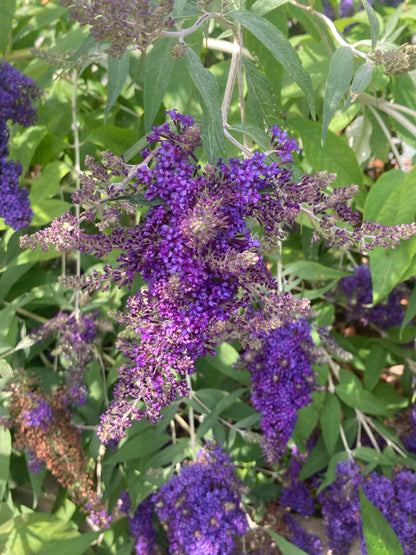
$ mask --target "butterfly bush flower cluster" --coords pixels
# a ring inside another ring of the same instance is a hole
[[[155,555],[156,535],[155,528],[153,523],[154,505],[153,495],[151,495],[139,505],[133,515],[132,514],[130,497],[128,493],[124,491],[121,494],[118,506],[119,510],[127,514],[127,518],[131,537],[134,539],[136,555]]]
[[[347,303],[350,310],[346,315],[347,319],[359,321],[366,326],[372,324],[381,330],[385,330],[390,327],[401,325],[405,314],[405,310],[400,301],[407,295],[407,291],[403,286],[393,289],[385,302],[379,303],[371,307],[373,300],[373,294],[370,268],[366,265],[362,264],[354,269],[353,275],[346,277],[340,279],[340,290],[347,298]]]
[[[0,217],[4,218],[5,223],[17,230],[26,227],[30,224],[33,214],[30,205],[28,189],[17,186],[22,172],[21,163],[8,160],[9,151],[8,144],[10,133],[7,122],[17,123],[27,127],[35,122],[36,116],[36,109],[32,106],[39,96],[40,92],[32,79],[24,75],[7,63],[0,61]]]
[[[405,555],[413,555],[416,543],[416,476],[409,470],[394,470],[392,480],[373,471],[367,476],[363,476],[360,469],[354,461],[339,462],[336,469],[337,479],[331,485],[320,493],[317,498],[324,517],[324,527],[329,539],[329,546],[340,555],[348,555],[349,549],[354,539],[360,537],[362,554],[366,555],[367,551],[362,530],[362,521],[359,497],[359,487],[361,486],[365,495],[383,515],[389,523],[398,537],[403,548]]]
[[[67,404],[73,406],[80,406],[86,403],[87,389],[85,383],[85,377],[89,363],[93,360],[95,350],[99,340],[99,333],[112,330],[111,323],[99,317],[99,312],[95,311],[89,314],[80,314],[79,317],[60,312],[41,327],[30,332],[30,338],[37,342],[44,342],[54,335],[57,335],[57,345],[53,352],[55,356],[62,355],[65,371],[66,394]]]
[[[302,212],[309,218],[316,231],[325,237],[329,245],[393,246],[416,231],[414,224],[392,227],[365,222],[360,226],[359,217],[344,204],[356,190],[354,186],[325,192],[335,177],[325,172],[293,181],[291,170],[281,159],[289,160],[296,144],[274,128],[272,132],[272,145],[278,155],[273,162],[257,151],[251,159],[231,159],[201,168],[194,153],[201,144],[200,130],[190,117],[171,111],[172,126],[167,123],[155,128],[148,138],[149,147],[142,153],[144,161],[133,167],[110,153],[104,153],[103,166],[88,158],[89,172],[82,177],[82,188],[74,194],[73,201],[85,207],[79,220],[69,211],[45,229],[21,239],[21,246],[46,250],[52,245],[60,252],[76,250],[102,258],[114,251],[119,252],[117,263],[80,278],[66,278],[63,283],[90,293],[111,283],[130,286],[137,275],[147,284],[131,293],[124,311],[115,317],[124,329],[117,344],[127,360],[120,370],[120,378],[114,390],[114,402],[101,421],[100,436],[104,442],[123,437],[132,420],[146,417],[151,420],[159,418],[161,408],[187,393],[186,376],[194,373],[194,363],[198,357],[214,353],[219,342],[238,340],[246,347],[255,348],[262,344],[258,334],[271,332],[297,315],[306,315],[310,302],[281,292],[263,257],[264,251],[286,235],[288,228]],[[138,224],[134,222],[137,204],[149,208]],[[345,223],[337,228],[338,221]]]
[[[246,492],[246,488],[236,476],[234,466],[229,455],[218,446],[214,446],[200,452],[196,461],[182,466],[180,474],[175,476],[154,494],[154,500],[156,513],[166,532],[170,548],[168,552],[174,555],[228,555],[233,553],[236,535],[244,535],[247,529],[247,518],[240,506],[242,493]]]
[[[161,31],[171,28],[173,24],[173,20],[170,15],[172,11],[174,2],[170,0],[163,0],[159,2],[144,0],[61,0],[60,4],[69,9],[73,18],[78,21],[81,26],[90,25],[92,35],[96,41],[110,41],[111,45],[108,51],[109,55],[115,58],[121,58],[129,45],[135,44],[140,50],[145,51],[148,45],[160,35]]]
[[[0,425],[14,430],[13,447],[27,452],[29,471],[38,472],[42,469],[44,464],[63,488],[67,488],[70,495],[74,502],[96,522],[103,526],[108,524],[109,518],[94,488],[91,464],[83,449],[80,432],[71,422],[71,414],[66,406],[67,396],[64,387],[48,393],[36,388],[33,380],[17,376],[15,380],[7,385],[5,390],[8,394],[7,406],[8,416],[1,418]]]
[[[311,335],[310,325],[305,319],[289,322],[267,334],[262,335],[262,347],[256,350],[248,349],[242,356],[242,360],[251,372],[252,393],[251,398],[254,408],[262,414],[260,422],[263,433],[263,446],[265,458],[271,463],[277,463],[284,452],[298,418],[297,414],[299,409],[308,405],[312,402],[311,393],[315,387],[315,377],[312,367],[312,362],[315,357],[315,348]]]
[[[300,472],[306,460],[307,456],[300,453],[295,444],[292,448],[290,461],[285,474],[283,485],[279,499],[279,505],[285,509],[284,519],[289,531],[288,535],[292,543],[310,555],[320,555],[322,552],[322,547],[320,539],[316,536],[305,531],[301,525],[288,510],[293,511],[303,516],[312,516],[315,511],[315,502],[308,485],[305,481],[299,479]]]

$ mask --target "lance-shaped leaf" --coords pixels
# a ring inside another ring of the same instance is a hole
[[[362,3],[366,11],[370,26],[370,30],[372,46],[373,50],[376,46],[380,30],[380,25],[376,13],[373,8],[367,0],[362,0]]]
[[[358,68],[354,76],[351,86],[351,93],[343,109],[343,112],[347,110],[354,100],[353,95],[357,95],[365,91],[365,90],[371,81],[374,69],[373,65],[369,63],[365,63]]]
[[[265,530],[269,533],[280,549],[283,555],[308,555],[304,551],[288,541],[284,538],[273,531],[266,528]]]
[[[7,47],[9,42],[11,25],[16,7],[16,0],[3,0],[2,5],[2,16],[0,19],[0,50],[4,56]]]
[[[247,85],[247,96],[249,111],[250,121],[263,128],[265,123],[270,128],[282,117],[277,108],[278,104],[272,87],[267,77],[258,70],[253,62],[243,59],[243,63]],[[270,147],[269,143],[266,149]]]
[[[192,79],[199,94],[204,118],[204,144],[207,148],[210,163],[216,163],[219,156],[223,155],[224,147],[224,140],[220,102],[220,97],[218,85],[215,78],[210,71],[203,66],[197,54],[189,47],[186,49],[186,62]],[[209,136],[209,145],[205,144]]]
[[[312,82],[308,74],[303,67],[300,59],[297,53],[289,41],[280,30],[271,23],[263,18],[258,16],[253,13],[244,11],[231,11],[226,16],[236,21],[256,37],[274,56],[304,92],[308,101],[311,114],[315,119],[315,111]]]
[[[368,500],[360,487],[360,500],[363,530],[367,552],[372,555],[403,555],[404,552],[399,540],[388,522],[378,509]]]
[[[264,15],[280,6],[285,4],[290,0],[256,0],[252,6],[251,11],[257,15],[260,16]]]
[[[157,41],[146,58],[144,74],[144,108],[145,132],[149,131],[157,114],[167,88],[174,63],[174,59],[169,55],[174,43],[172,39],[163,38]]]
[[[110,111],[117,99],[128,77],[129,65],[129,56],[127,51],[121,59],[113,59],[108,56],[108,94],[105,112],[105,121],[106,121]]]
[[[322,146],[325,141],[328,128],[331,120],[340,102],[347,91],[351,81],[353,72],[353,53],[350,48],[345,46],[337,49],[331,61],[326,86],[323,111],[323,120],[321,142]]]
[[[101,203],[105,203],[118,201],[123,200],[128,200],[132,204],[138,206],[154,206],[164,204],[164,200],[158,197],[154,198],[150,200],[146,198],[143,194],[137,193],[129,195],[121,195],[117,197],[109,199],[104,199]]]

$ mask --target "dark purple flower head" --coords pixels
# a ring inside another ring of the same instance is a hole
[[[0,61],[0,120],[6,121],[11,119],[13,123],[18,123],[25,126],[31,125],[35,123],[37,110],[32,104],[40,97],[40,91],[33,80],[21,73],[6,62]]]
[[[340,290],[346,296],[350,312],[346,314],[348,320],[360,320],[362,324],[367,325],[371,323],[378,327],[379,329],[384,330],[392,326],[399,326],[404,318],[405,311],[401,303],[402,298],[407,292],[405,287],[397,287],[390,293],[386,301],[377,304],[372,307],[373,297],[371,274],[370,268],[364,264],[355,268],[353,275],[340,279]]]
[[[337,479],[332,484],[318,495],[318,501],[321,505],[325,530],[329,539],[329,546],[340,555],[348,555],[350,545],[356,537],[360,537],[362,554],[367,555],[367,551],[362,530],[362,521],[359,497],[359,487],[361,486],[366,497],[383,515],[389,523],[398,537],[403,548],[405,555],[414,555],[415,551],[416,529],[416,478],[414,473],[409,470],[394,470],[392,480],[373,471],[367,476],[362,475],[360,469],[354,461],[339,462],[336,469]]]
[[[339,15],[341,18],[345,18],[350,16],[353,15],[354,11],[355,11],[354,4],[353,0],[342,0],[342,1],[339,7]]]
[[[319,537],[308,533],[296,519],[290,513],[286,513],[284,519],[290,530],[290,542],[309,555],[321,555],[323,552],[323,547]]]
[[[315,348],[310,333],[310,326],[306,320],[301,320],[294,322],[288,322],[281,327],[268,334],[261,334],[262,346],[259,350],[247,350],[241,357],[251,372],[252,398],[253,405],[261,414],[261,426],[263,431],[264,451],[266,459],[270,462],[278,462],[287,445],[297,420],[297,410],[312,402],[311,393],[315,386],[315,377],[312,367]]]
[[[29,192],[26,188],[19,188],[18,184],[22,169],[21,164],[7,159],[9,153],[7,146],[9,135],[7,120],[26,126],[33,124],[36,119],[36,108],[31,104],[39,97],[40,92],[32,79],[22,74],[7,63],[0,61],[0,217],[4,218],[5,223],[16,230],[26,227],[30,224],[33,214],[30,207]]]
[[[295,139],[289,138],[287,132],[282,130],[276,125],[269,130],[272,134],[272,145],[277,154],[282,158],[282,162],[293,162],[292,152],[299,151],[299,147],[297,144]]]
[[[8,161],[0,161],[0,217],[4,218],[6,225],[10,225],[13,229],[18,230],[23,228],[29,226],[33,216],[33,212],[30,206],[29,193],[28,189],[23,187],[18,186],[19,179],[22,169],[20,162]]]
[[[164,484],[154,496],[155,509],[158,517],[166,529],[170,548],[169,552],[173,555],[230,555],[235,547],[235,535],[244,535],[247,528],[247,521],[244,513],[240,507],[242,493],[245,489],[241,481],[236,477],[234,467],[229,455],[223,452],[219,446],[200,453],[197,461],[183,466],[179,475],[175,475],[168,483]]]
[[[298,479],[301,469],[305,462],[307,457],[298,452],[296,445],[292,449],[292,454],[283,485],[279,502],[284,508],[293,510],[303,516],[310,516],[314,514],[315,510],[315,502],[310,492],[306,482]]]
[[[126,513],[131,536],[135,542],[136,555],[154,555],[155,551],[156,535],[153,523],[154,506],[153,495],[150,496],[138,506],[133,515],[131,515],[131,504],[129,495],[126,491],[122,491],[119,502],[119,508],[122,512]]]

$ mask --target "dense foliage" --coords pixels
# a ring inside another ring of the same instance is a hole
[[[416,173],[412,160],[416,147],[416,7],[405,1],[262,0],[250,1],[3,0],[0,28],[0,552],[16,554],[62,553],[215,555],[277,553],[319,555],[329,547],[335,555],[347,554],[355,540],[365,553],[416,553],[416,444],[415,373]],[[319,537],[309,531],[311,519],[323,524]]]

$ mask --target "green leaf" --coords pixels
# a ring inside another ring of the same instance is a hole
[[[186,61],[190,75],[199,94],[202,102],[202,107],[204,119],[204,135],[203,139],[207,152],[209,163],[216,163],[223,153],[224,149],[224,140],[220,98],[219,90],[217,82],[211,72],[204,67],[196,53],[189,47],[186,49]]]
[[[317,495],[318,494],[332,483],[337,479],[336,468],[339,462],[346,462],[349,457],[348,453],[344,450],[337,453],[332,456],[328,464],[328,466],[323,478],[317,491]]]
[[[79,535],[77,531],[67,523],[58,518],[53,515],[42,513],[32,513],[19,516],[6,522],[0,526],[0,552],[5,554],[9,553],[15,555],[41,555],[45,549],[60,540],[68,540]]]
[[[298,417],[291,438],[301,451],[306,450],[306,444],[314,429],[319,420],[324,394],[319,392],[312,393],[313,402],[306,406],[298,410]]]
[[[10,145],[10,152],[12,159],[21,163],[23,167],[22,175],[25,175],[30,165],[33,156],[39,144],[48,132],[46,126],[39,126],[29,128],[21,132],[17,135],[13,136],[13,141]]]
[[[42,555],[55,555],[59,552],[59,555],[83,555],[87,549],[99,536],[102,532],[89,531],[79,536],[79,537],[61,540],[56,542],[46,549],[42,551]]]
[[[364,219],[373,220],[386,225],[394,225],[414,222],[416,214],[416,167],[410,173],[404,174],[396,169],[385,173],[371,188],[366,200],[364,208]],[[369,254],[373,288],[373,299],[374,305],[384,299],[396,285],[402,281],[402,277],[406,274],[412,262],[413,257],[416,253],[416,238],[412,237],[408,240],[404,241],[393,250],[386,251],[380,247]]]
[[[224,341],[217,349],[216,355],[208,355],[196,363],[198,368],[205,369],[213,366],[218,371],[243,385],[250,385],[250,374],[248,370],[244,369],[235,369],[234,365],[239,359],[239,353],[233,346],[225,342]]]
[[[43,468],[38,472],[34,473],[29,471],[29,475],[30,481],[32,487],[33,495],[33,501],[32,508],[35,509],[37,507],[42,486],[47,473],[46,465],[43,465]],[[29,459],[29,455],[27,452],[26,455],[27,460]]]
[[[265,133],[263,129],[251,124],[248,123],[244,124],[236,124],[230,127],[229,131],[236,131],[247,135],[264,150],[270,149],[270,137]]]
[[[394,387],[393,385],[382,380],[374,387],[374,395],[383,402],[385,409],[390,412],[397,412],[407,407],[409,403],[408,399],[400,394]]]
[[[147,455],[152,454],[160,449],[170,441],[170,436],[165,433],[156,433],[154,429],[145,429],[144,433],[138,435],[134,435],[133,438],[128,438],[126,442],[119,448],[117,452],[113,454],[104,460],[104,464],[113,464],[139,458]]]
[[[320,436],[315,446],[312,450],[303,467],[299,475],[299,480],[304,480],[326,467],[329,461],[329,455],[326,449],[324,441],[322,436]]]
[[[154,455],[146,464],[146,469],[154,467],[159,468],[166,465],[174,465],[180,462],[187,457],[191,456],[192,452],[189,438],[180,438],[173,444],[169,445]]]
[[[374,449],[364,446],[360,446],[353,450],[354,457],[357,457],[363,461],[368,463],[372,463],[374,466],[381,465],[391,466],[395,464],[396,460],[394,454],[393,457],[383,453],[378,452]]]
[[[108,56],[108,92],[104,120],[106,122],[110,111],[119,96],[128,76],[129,70],[129,53],[125,52],[121,59],[114,59]]]
[[[383,401],[368,391],[362,389],[362,385],[359,379],[351,371],[341,368],[340,371],[340,379],[341,383],[336,386],[336,392],[340,399],[347,405],[353,408],[355,408],[367,414],[376,415],[385,415],[389,412]]]
[[[92,50],[96,50],[97,44],[94,38],[91,34],[89,34],[81,45],[76,51],[76,52],[67,59],[70,61],[74,61],[76,60],[84,54]]]
[[[129,148],[124,152],[123,156],[125,161],[127,162],[137,154],[147,147],[148,143],[146,137],[142,137],[137,141]]]
[[[369,555],[405,555],[399,540],[388,522],[378,509],[368,500],[360,487],[360,499],[362,522],[363,530],[367,551]]]
[[[9,430],[2,427],[0,427],[0,498],[3,498],[4,494],[6,490],[9,473],[10,460],[11,450],[11,435]]]
[[[380,26],[377,15],[373,8],[367,0],[362,0],[363,5],[365,10],[366,11],[370,26],[370,30],[372,46],[372,50],[376,47],[378,38],[380,31]]]
[[[265,123],[269,129],[282,117],[277,109],[278,103],[272,87],[267,77],[257,69],[254,63],[249,60],[244,59],[243,63],[247,85],[247,102],[249,110],[248,117],[254,123],[264,131]],[[270,148],[270,137],[268,139],[266,150]],[[257,143],[261,146],[261,143]]]
[[[374,66],[367,62],[359,67],[356,72],[353,79],[351,86],[351,92],[357,94],[363,93],[371,81],[372,75],[374,70]]]
[[[371,138],[373,131],[371,119],[362,114],[360,114],[350,123],[346,129],[346,136],[348,139],[349,144],[354,150],[357,156],[357,160],[361,167],[366,165],[371,155],[373,154],[371,146]]]
[[[286,4],[290,0],[256,0],[252,6],[251,5],[251,10],[254,14],[258,16],[262,16],[275,9],[282,5]]]
[[[13,19],[16,7],[16,0],[2,0],[1,12],[0,23],[0,51],[3,53],[3,59],[5,54],[8,46],[11,33],[11,26]]]
[[[272,54],[305,93],[309,106],[312,117],[315,118],[315,111],[313,89],[312,83],[309,75],[304,69],[297,53],[289,41],[280,30],[268,21],[250,12],[240,11],[232,11],[227,14],[228,17],[236,21],[253,34]]]
[[[280,549],[283,555],[307,555],[307,553],[302,550],[279,535],[272,530],[265,528],[267,532],[273,539],[276,543]]]
[[[243,393],[247,391],[247,388],[240,388],[230,393],[223,392],[222,391],[223,395],[216,405],[211,411],[204,419],[198,428],[197,432],[196,437],[199,438],[203,437],[206,432],[211,429],[216,421],[218,416],[226,409],[232,405]]]
[[[33,201],[31,206],[34,212],[34,216],[31,223],[36,226],[40,226],[49,223],[54,219],[60,217],[65,212],[71,208],[71,203],[58,199],[39,199]]]
[[[5,359],[0,359],[0,378],[5,378],[9,379],[13,377],[13,369]]]
[[[353,53],[350,47],[342,46],[335,51],[330,64],[324,99],[323,114],[323,120],[321,142],[322,146],[324,144],[330,121],[343,97],[347,91],[350,84],[353,72]]]
[[[60,182],[63,177],[69,173],[68,165],[60,161],[56,161],[49,164],[43,169],[40,177],[35,181],[30,190],[30,196],[31,200],[36,201],[51,197],[58,192]]]
[[[110,150],[115,154],[119,155],[125,151],[136,141],[137,137],[136,131],[121,128],[117,126],[109,124],[106,124],[91,130],[88,140],[92,142],[97,142],[105,148]]]
[[[320,420],[322,433],[326,448],[330,456],[334,453],[336,444],[340,433],[341,413],[341,406],[339,401],[334,394],[328,393],[325,398]]]
[[[366,360],[365,370],[364,375],[364,385],[366,389],[371,390],[375,387],[379,379],[381,374],[385,367],[387,355],[387,351],[379,344],[372,344],[369,354]]]
[[[175,62],[173,58],[169,55],[172,48],[175,43],[174,39],[161,38],[157,41],[146,57],[144,73],[144,89],[143,93],[144,101],[144,116],[145,132],[148,132],[151,128],[158,112],[168,85],[171,73]]]
[[[341,270],[334,269],[316,262],[304,261],[299,261],[286,265],[284,270],[288,273],[309,281],[318,281],[335,279],[344,277],[350,275],[349,273]]]
[[[349,147],[345,137],[336,135],[329,131],[326,138],[325,147],[323,148],[320,141],[322,132],[321,124],[299,117],[288,119],[287,123],[289,127],[295,135],[302,137],[303,149],[307,160],[314,172],[326,170],[337,174],[336,186],[348,186],[353,183],[361,185],[363,180],[362,173],[356,158],[355,152]]]
[[[115,198],[102,200],[100,204],[105,203],[113,202],[121,200],[129,200],[133,205],[140,206],[154,206],[162,204],[166,201],[158,197],[151,200],[147,199],[144,195],[139,193],[128,195],[122,195]]]
[[[411,320],[415,317],[416,313],[416,288],[414,289],[413,289],[412,293],[409,299],[405,315],[402,323],[400,329],[400,338],[402,338],[403,332],[405,328]],[[1,284],[1,279],[0,281],[0,286]]]

